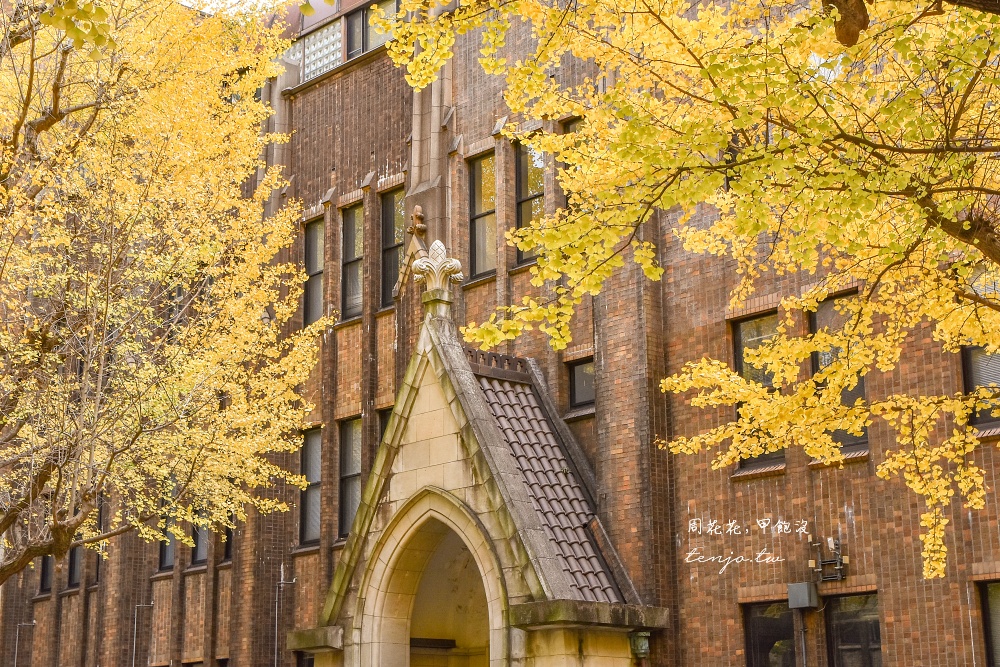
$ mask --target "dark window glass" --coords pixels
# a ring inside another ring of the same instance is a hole
[[[496,267],[497,237],[495,208],[496,194],[495,160],[493,153],[474,160],[469,163],[470,179],[470,236],[471,256],[470,267],[472,277],[495,271]]]
[[[776,335],[778,320],[778,314],[773,312],[767,314],[735,322],[733,326],[734,340],[734,355],[736,370],[742,377],[768,387],[772,385],[773,378],[770,373],[744,362],[744,351],[758,348]],[[769,452],[749,460],[743,460],[739,463],[741,468],[753,468],[779,462],[784,460],[784,450]]]
[[[233,528],[227,527],[224,532],[223,552],[222,559],[223,562],[231,561],[233,556],[233,550],[234,532]]]
[[[207,561],[210,531],[205,527],[199,526],[194,526],[192,530],[192,538],[194,543],[191,554],[191,564],[199,564]]]
[[[517,195],[516,199],[517,213],[516,224],[517,228],[530,226],[532,222],[541,218],[544,212],[544,154],[519,143],[516,147],[517,168],[516,173],[516,187]],[[532,259],[536,254],[532,251],[527,252],[517,249],[518,263]]]
[[[107,502],[103,494],[100,494],[97,500],[97,514],[96,525],[99,532],[105,530],[105,506]],[[94,555],[94,583],[100,582],[101,571],[104,551],[104,544],[100,544]]]
[[[39,566],[39,593],[46,593],[51,592],[52,586],[53,560],[52,556],[42,556]]]
[[[362,422],[361,417],[340,422],[340,473],[339,496],[339,537],[347,537],[360,502],[361,492],[361,458],[362,436]]]
[[[826,611],[828,644],[831,667],[881,667],[881,643],[877,594],[870,594],[832,598],[827,601]]]
[[[746,640],[747,660],[747,667],[792,667],[796,665],[793,615],[786,602],[744,605],[744,628]]]
[[[842,299],[828,299],[820,303],[816,313],[810,313],[810,329],[813,334],[824,329],[832,331],[843,329],[847,315],[837,310],[837,304]],[[833,438],[840,443],[844,450],[857,450],[866,449],[868,440],[867,429],[860,435],[854,435],[842,430],[834,431]],[[833,349],[812,355],[813,373],[818,372],[831,363],[844,352],[840,349]],[[856,386],[852,389],[843,391],[841,395],[842,402],[846,405],[854,405],[859,399],[864,400],[866,395],[864,377],[859,377]]]
[[[384,437],[387,428],[394,408],[390,407],[378,411],[380,442]]]
[[[301,451],[301,475],[306,478],[307,486],[301,493],[300,500],[300,544],[316,543],[320,539],[321,517],[322,440],[322,429],[315,428],[303,432],[303,445]]]
[[[323,313],[323,280],[324,258],[324,224],[321,219],[307,224],[305,228],[304,253],[307,278],[304,288],[304,322],[307,326],[319,319]]]
[[[306,653],[302,652],[298,652],[296,655],[296,667],[314,667],[314,658],[313,654]]]
[[[594,368],[593,358],[586,360],[569,364],[570,386],[570,406],[574,407],[591,404],[595,401]]]
[[[983,621],[986,644],[987,662],[988,667],[1000,667],[1000,582],[992,582],[982,585],[980,589],[983,615]]]
[[[343,210],[343,247],[342,262],[343,266],[342,289],[342,318],[344,319],[360,315],[362,311],[362,273],[364,209],[363,205],[359,204]]]
[[[73,588],[79,587],[81,582],[81,571],[82,547],[78,546],[70,549],[68,554],[67,575],[67,588]]]
[[[381,195],[382,228],[381,305],[385,307],[393,305],[393,289],[397,283],[403,257],[403,243],[406,224],[404,204],[404,191],[400,189]]]
[[[159,548],[158,569],[161,571],[169,570],[174,567],[175,555],[176,539],[172,532],[166,530],[167,539],[159,543]]]
[[[993,385],[1000,385],[1000,354],[989,354],[981,347],[967,347],[963,349],[963,363],[965,392],[971,392],[977,388]],[[997,404],[998,416],[992,414],[993,410],[987,409],[977,411],[970,417],[970,423],[981,425],[993,423],[1000,421],[1000,400]]]

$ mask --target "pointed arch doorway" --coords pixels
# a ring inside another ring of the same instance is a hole
[[[495,559],[475,520],[468,514],[452,505],[450,512],[421,512],[417,520],[397,523],[370,562],[375,563],[367,582],[361,633],[360,664],[366,667],[494,667],[504,663],[504,596]],[[442,496],[430,494],[416,504],[439,504]]]
[[[437,539],[437,544],[426,560],[413,601],[409,632],[410,667],[489,667],[489,619],[486,596],[481,576],[470,551],[456,533],[436,520],[429,520],[422,528],[422,532]]]

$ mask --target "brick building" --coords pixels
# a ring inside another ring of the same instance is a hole
[[[4,585],[0,607],[0,662],[6,666],[95,666],[504,665],[865,666],[1000,665],[1000,575],[1000,512],[993,493],[983,511],[952,510],[947,577],[932,582],[921,579],[918,500],[898,482],[879,482],[873,468],[894,441],[880,424],[845,444],[844,468],[824,468],[796,450],[713,472],[710,453],[676,458],[656,448],[655,438],[694,434],[730,418],[659,393],[658,380],[704,354],[741,364],[741,351],[772,331],[780,297],[806,287],[797,276],[783,276],[735,311],[728,306],[734,267],[723,260],[686,254],[670,233],[670,213],[659,214],[642,231],[658,243],[664,280],[649,283],[635,267],[620,269],[601,295],[581,306],[570,347],[557,353],[534,331],[488,355],[464,349],[456,329],[529,292],[531,258],[504,244],[503,232],[561,204],[552,162],[500,136],[507,117],[499,80],[481,72],[476,39],[461,39],[439,81],[420,93],[412,92],[368,26],[364,2],[343,0],[311,17],[296,17],[297,41],[285,60],[289,71],[262,91],[276,109],[271,129],[292,133],[292,141],[269,152],[268,163],[285,165],[292,184],[267,204],[271,211],[293,196],[306,205],[296,252],[309,274],[299,323],[339,310],[339,322],[324,335],[320,361],[308,389],[318,407],[303,429],[303,450],[282,463],[307,476],[308,489],[280,488],[275,492],[295,506],[289,513],[250,518],[227,540],[197,534],[195,548],[116,538],[105,561],[92,552],[75,552],[59,563],[44,560]],[[988,357],[943,353],[927,332],[914,343],[898,373],[869,375],[860,391],[876,397],[899,392],[956,392],[990,369]],[[993,489],[1000,462],[987,447],[981,455]],[[822,309],[802,330],[832,321],[832,310]],[[586,74],[578,64],[558,73],[570,82]],[[516,53],[528,35],[514,31],[506,46]],[[572,118],[545,128],[572,132]]]

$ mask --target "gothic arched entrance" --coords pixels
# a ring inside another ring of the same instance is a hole
[[[360,663],[366,667],[482,667],[503,664],[506,650],[502,589],[494,556],[474,519],[447,496],[432,492],[421,497],[394,525],[372,561],[373,566],[367,579],[361,627]],[[432,510],[429,505],[448,505],[447,512]]]

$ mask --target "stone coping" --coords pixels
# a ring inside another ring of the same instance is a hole
[[[602,626],[626,630],[667,628],[669,621],[669,612],[667,608],[643,605],[572,600],[556,600],[512,605],[509,611],[510,625],[525,629],[531,629],[549,626]]]
[[[343,646],[343,629],[339,626],[322,626],[314,628],[301,629],[288,632],[286,638],[286,649],[294,651],[303,651],[312,653],[342,650]]]

